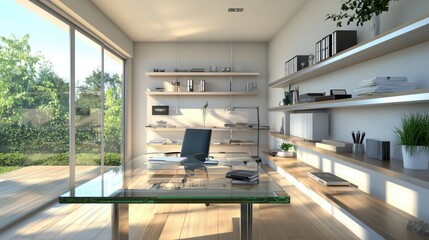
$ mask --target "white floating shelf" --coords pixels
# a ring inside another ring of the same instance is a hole
[[[289,84],[293,84],[305,81],[334,71],[378,57],[421,43],[425,42],[429,40],[429,15],[425,15],[425,16],[406,24],[402,25],[376,37],[375,39],[361,43],[326,60],[312,66],[303,69],[297,72],[269,83],[269,87],[274,88],[284,88],[289,86]]]

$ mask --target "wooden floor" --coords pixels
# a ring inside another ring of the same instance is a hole
[[[41,208],[47,204],[52,203],[57,199],[59,195],[69,190],[69,166],[29,166],[0,175],[0,231],[12,223],[16,222],[26,215],[37,209]],[[95,166],[76,166],[76,180],[77,184],[87,181],[100,174],[100,168]]]
[[[211,204],[208,208],[203,204],[147,204],[143,205],[130,205],[130,239],[239,239],[240,213],[239,205],[217,204]],[[263,204],[254,204],[254,222],[253,235],[254,239],[289,239],[293,240],[304,239],[357,239],[354,235],[336,220],[275,172],[270,173],[291,197],[291,204],[287,205]],[[4,240],[33,239],[97,239],[104,240],[111,238],[111,227],[110,223],[111,211],[111,205],[80,205],[74,204],[66,205],[54,204],[53,206],[0,234],[0,239]]]

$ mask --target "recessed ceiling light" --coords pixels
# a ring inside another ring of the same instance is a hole
[[[228,12],[243,12],[244,9],[242,8],[228,8]]]

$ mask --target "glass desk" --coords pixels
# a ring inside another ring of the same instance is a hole
[[[290,198],[251,157],[246,154],[213,154],[214,159],[218,160],[218,165],[206,165],[193,157],[189,157],[181,163],[169,162],[161,162],[153,163],[149,161],[147,155],[136,158],[130,161],[133,170],[127,175],[123,174],[120,167],[112,170],[58,197],[60,203],[113,203],[112,218],[112,239],[128,239],[128,204],[196,203],[200,204],[219,203],[241,204],[241,239],[252,239],[252,204],[276,203],[283,204],[290,204]],[[254,185],[235,185],[230,178],[225,177],[226,173],[233,170],[246,170],[259,171],[259,183]]]

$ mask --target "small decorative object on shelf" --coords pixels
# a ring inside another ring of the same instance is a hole
[[[303,94],[299,95],[299,103],[306,103],[315,102],[315,99],[318,97],[325,96],[325,93],[305,93],[307,94]]]
[[[203,68],[191,68],[190,72],[205,72],[205,69]]]
[[[193,83],[193,79],[188,79],[187,82],[187,91],[189,92],[193,92],[194,84]]]
[[[402,147],[402,152],[404,168],[413,169],[428,169],[429,165],[429,113],[410,113],[403,116],[401,120],[401,126],[394,128],[394,131],[398,142]]]
[[[366,142],[366,156],[372,158],[380,160],[386,160],[386,161],[390,160],[390,141],[386,141],[377,139],[367,139]]]
[[[306,67],[308,67],[309,62],[308,61],[310,57],[310,55],[296,55],[296,56],[285,62],[285,74],[286,76],[296,72]]]
[[[167,122],[166,121],[158,120],[160,121],[156,121],[156,127],[159,128],[166,128],[167,124]]]
[[[221,69],[221,72],[230,72],[231,70],[232,69],[228,66],[224,67]]]
[[[294,153],[295,148],[293,144],[287,143],[282,143],[280,146],[280,150],[276,155],[280,157],[294,157]]]
[[[206,116],[208,112],[208,103],[206,100],[206,102],[202,109],[201,108],[202,112],[202,116],[203,126],[206,127]]]
[[[205,92],[205,80],[199,80],[199,86],[200,92]]]
[[[217,72],[218,71],[218,67],[213,65],[211,66],[209,66],[209,71],[212,72]]]
[[[289,90],[284,92],[285,96],[285,97],[282,101],[283,105],[291,105],[292,103],[292,95],[291,84],[289,84]],[[280,105],[282,105],[281,103]]]
[[[152,108],[152,115],[169,115],[169,106],[167,105],[168,106],[160,105],[153,105]]]
[[[316,43],[315,50],[315,62],[317,63],[327,59],[332,56],[357,44],[357,31],[353,30],[348,31],[346,30],[337,30],[332,33]]]
[[[325,101],[334,100],[350,98],[353,96],[351,94],[347,94],[346,90],[344,89],[332,89],[330,90],[330,94],[329,96],[325,96],[317,97],[315,98],[315,102]]]
[[[298,103],[299,101],[299,87],[297,86],[292,92],[292,103],[293,105]]]

